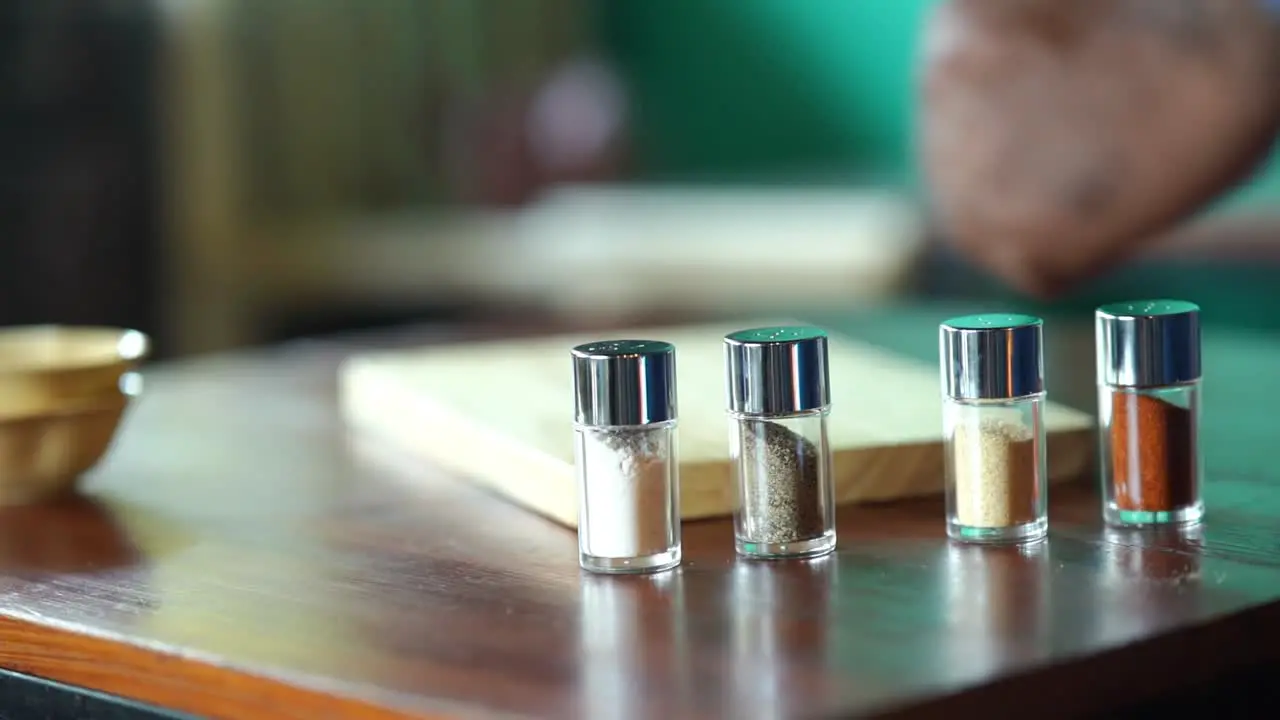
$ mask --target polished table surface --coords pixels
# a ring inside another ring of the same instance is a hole
[[[1280,627],[1280,495],[1271,465],[1280,392],[1280,343],[1210,331],[1206,342],[1209,521],[1193,532],[1105,532],[1087,483],[1054,491],[1050,540],[1030,548],[962,548],[947,543],[937,499],[841,510],[839,553],[818,561],[765,563],[735,560],[727,521],[687,524],[683,569],[654,577],[589,577],[578,573],[575,535],[345,429],[335,405],[335,368],[359,341],[316,341],[153,368],[114,454],[87,482],[85,495],[56,505],[0,510],[0,667],[211,717],[381,718],[492,715],[564,717],[721,717],[973,713],[1035,702],[1039,716],[1065,716],[1125,707],[1244,665],[1277,659],[1280,645],[1267,637]],[[928,357],[934,350],[936,322],[952,309],[920,307],[822,320],[906,353]],[[1084,325],[1049,324],[1050,392],[1085,408],[1091,396],[1091,341]]]

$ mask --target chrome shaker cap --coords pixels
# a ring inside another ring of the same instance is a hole
[[[942,390],[949,397],[962,400],[1009,399],[1037,394],[1044,390],[1043,373],[1042,320],[1033,316],[1020,314],[990,313],[953,318],[940,325],[940,350]]]
[[[1194,303],[1177,300],[1144,300],[1107,304],[1096,310],[1096,346],[1099,382],[1111,385],[1138,387],[1169,385],[1199,379],[1202,373],[1201,360],[1200,308]]]
[[[674,345],[666,342],[647,340],[615,340],[594,342],[577,346],[571,351],[573,367],[575,402],[575,421],[580,424],[601,426],[650,424],[676,419],[677,413]]]
[[[728,407],[733,412],[753,414],[785,414],[822,408],[830,404],[827,334],[820,329],[806,326],[784,326],[741,330],[725,336]]]

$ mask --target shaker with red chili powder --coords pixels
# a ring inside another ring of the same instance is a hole
[[[1201,378],[1199,306],[1180,300],[1149,300],[1106,304],[1096,311],[1096,335],[1098,359],[1100,453],[1104,521],[1113,526],[1158,525],[1199,522],[1204,510],[1201,492],[1203,468],[1198,442]]]

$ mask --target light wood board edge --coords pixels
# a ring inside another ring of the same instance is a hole
[[[452,415],[446,408],[418,400],[411,401],[396,388],[388,386],[374,373],[358,362],[347,362],[339,377],[339,392],[342,411],[348,423],[357,429],[381,436],[436,466],[460,475],[504,496],[524,507],[571,527],[576,526],[577,508],[575,480],[572,466],[550,456],[508,441],[493,431]],[[514,467],[524,468],[521,483],[503,484],[496,479]],[[455,457],[471,458],[470,463],[449,459]]]

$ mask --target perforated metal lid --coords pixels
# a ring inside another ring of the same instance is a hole
[[[1178,300],[1144,300],[1107,304],[1096,310],[1096,346],[1099,382],[1112,385],[1138,387],[1169,385],[1198,379],[1202,376],[1201,356],[1200,307],[1194,303]]]
[[[822,408],[830,404],[827,334],[819,328],[804,326],[783,326],[748,329],[732,333],[725,337],[728,406],[731,411],[752,414],[785,414]]]
[[[974,400],[1024,397],[1042,392],[1044,388],[1043,377],[1042,320],[1030,315],[994,313],[956,317],[940,325],[940,355],[943,392],[949,397]]]
[[[676,418],[677,412],[674,346],[666,342],[647,340],[614,340],[589,343],[572,349],[575,398],[575,421],[587,425],[638,425],[662,422]]]

